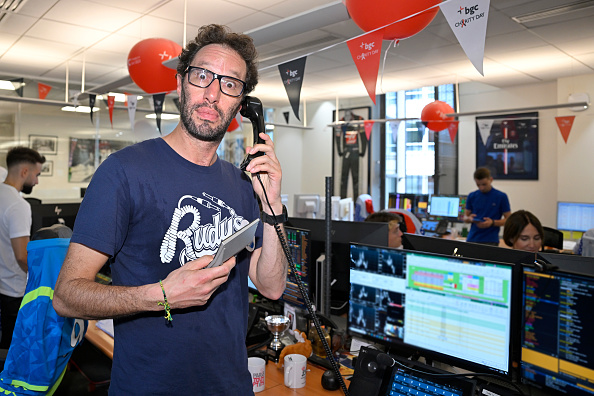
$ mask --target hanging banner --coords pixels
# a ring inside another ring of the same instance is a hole
[[[39,99],[45,99],[49,93],[52,88],[50,85],[47,85],[42,83],[38,83],[38,93]]]
[[[477,125],[483,145],[486,146],[487,144],[487,139],[489,138],[492,126],[494,122],[494,119],[477,119],[476,121]]]
[[[137,104],[138,97],[135,95],[126,95],[126,99],[129,117],[130,122],[132,131],[134,130],[135,112],[136,112]]]
[[[16,79],[10,80],[15,88],[15,90],[19,97],[23,97],[23,92],[25,84],[24,82],[24,78],[18,78],[20,79]]]
[[[368,141],[370,140],[370,136],[373,128],[374,122],[374,121],[369,120],[365,120],[364,123],[364,128],[366,136]]]
[[[484,76],[483,67],[484,50],[490,0],[451,0],[441,4],[440,8],[443,14],[465,53],[471,62],[480,74]]]
[[[347,41],[348,46],[359,73],[368,93],[374,104],[376,103],[376,98],[375,93],[381,55],[381,49],[383,37],[382,29],[377,31],[373,31],[367,34]]]
[[[109,114],[111,126],[113,130],[113,111],[115,103],[115,96],[108,96],[107,101]]]
[[[451,141],[453,144],[456,137],[458,131],[458,127],[459,121],[454,121],[450,122],[447,129],[448,129]]]
[[[397,143],[398,131],[401,121],[402,120],[394,120],[387,122],[388,126],[391,130],[392,141],[395,145]]]
[[[558,126],[565,143],[567,143],[570,132],[575,118],[575,116],[560,116],[555,118]]]
[[[241,118],[241,114],[238,112],[234,119],[231,122],[227,129],[227,132],[231,132],[239,130],[242,130],[241,123],[242,122]]]
[[[285,120],[287,124],[289,124],[289,120],[290,112],[283,112],[283,115]]]
[[[96,99],[96,94],[89,94],[89,98],[90,116],[91,121],[93,124],[93,110],[95,105]]]
[[[161,134],[161,116],[163,108],[164,99],[166,94],[164,93],[160,93],[158,94],[154,94],[153,97],[154,110],[155,110],[157,126],[160,134]]]
[[[300,120],[299,114],[300,94],[303,82],[304,71],[307,57],[304,57],[282,64],[278,66],[281,78],[294,113],[296,117]]]
[[[180,103],[179,98],[173,98],[173,101],[176,106],[176,107],[179,113],[180,111]]]

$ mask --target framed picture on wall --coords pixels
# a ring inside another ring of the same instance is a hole
[[[47,154],[52,155],[57,155],[58,137],[56,136],[33,135],[29,135],[29,147],[37,151],[43,155]]]
[[[82,139],[70,137],[70,144],[68,170],[68,181],[78,183],[89,183],[95,171],[95,159],[97,155],[97,164],[101,164],[110,154],[132,144],[132,142],[126,141],[108,140]]]
[[[487,167],[491,172],[493,179],[524,180],[538,180],[538,112],[476,117],[476,167]]]
[[[343,122],[333,127],[333,155],[332,159],[333,195],[338,195],[342,198],[352,197],[354,202],[360,194],[367,193],[369,184],[369,166],[368,143],[365,129],[364,120],[369,120],[371,116],[371,106],[343,109],[338,110],[338,120]],[[336,111],[333,111],[331,123],[336,121]]]
[[[54,161],[48,161],[46,160],[42,165],[40,176],[53,176]]]

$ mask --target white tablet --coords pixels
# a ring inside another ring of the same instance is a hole
[[[222,241],[213,259],[205,268],[210,268],[218,266],[222,264],[230,258],[234,256],[253,242],[258,223],[260,219],[258,218],[234,233]]]

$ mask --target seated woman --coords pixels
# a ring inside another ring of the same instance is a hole
[[[528,251],[536,253],[541,250],[544,239],[544,231],[540,222],[537,217],[528,211],[522,210],[518,210],[509,216],[505,223],[503,233],[503,239],[506,244],[514,249]]]

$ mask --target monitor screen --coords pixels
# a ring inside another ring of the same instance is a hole
[[[63,224],[73,229],[78,211],[81,203],[36,203],[29,201],[31,203],[32,217],[31,236],[38,230],[43,227],[48,227],[54,224]]]
[[[412,250],[477,259],[482,260],[496,260],[494,261],[516,264],[532,264],[536,258],[536,254],[526,251],[462,241],[457,239],[439,238],[427,236],[405,233],[402,238],[404,248],[408,250]]]
[[[422,195],[417,195],[416,199],[415,206],[413,209],[413,213],[420,219],[426,218],[428,215],[428,213],[429,195],[425,194],[420,194]]]
[[[428,212],[430,216],[434,217],[443,218],[458,219],[459,215],[460,197],[458,196],[432,195],[429,201]]]
[[[594,227],[594,203],[558,202],[557,209],[557,229],[564,231],[579,231],[584,232]]]
[[[331,286],[330,295],[332,314],[340,315],[347,312],[350,287],[349,279],[350,257],[350,243],[353,242],[384,246],[388,245],[389,228],[387,223],[363,222],[331,221],[330,228],[332,242],[329,248],[331,256]],[[310,293],[316,306],[322,307],[324,303],[322,299],[322,288],[326,281],[319,274],[321,269],[317,262],[320,257],[326,255],[326,221],[322,219],[290,218],[286,225],[310,231],[311,261],[311,269],[309,273],[310,286]]]
[[[351,285],[350,306],[348,318],[348,329],[351,334],[389,344],[397,344],[421,350],[425,354],[470,370],[510,376],[512,356],[512,322],[514,306],[512,302],[512,289],[515,277],[512,264],[502,263],[356,244],[351,244]]]
[[[299,307],[305,307],[305,300],[300,291],[295,277],[299,277],[303,284],[305,290],[311,299],[309,287],[310,281],[309,277],[311,260],[310,255],[311,248],[310,245],[310,233],[308,230],[285,226],[285,230],[287,235],[287,243],[297,272],[294,274],[289,266],[288,272],[286,288],[282,296],[282,300],[292,305]]]
[[[293,212],[292,217],[314,218],[318,218],[320,211],[320,196],[316,194],[294,194],[294,199]]]
[[[523,316],[524,320],[522,332],[521,377],[524,382],[561,394],[574,395],[592,395],[594,391],[594,339],[591,332],[594,327],[594,316],[591,311],[594,304],[594,278],[590,275],[581,275],[557,271],[546,273],[535,272],[531,269],[524,269],[523,294]]]

